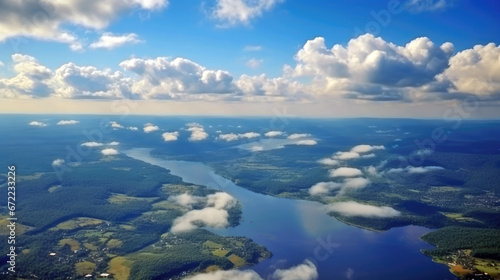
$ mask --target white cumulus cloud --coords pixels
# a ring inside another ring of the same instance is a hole
[[[124,45],[127,44],[135,44],[141,42],[137,34],[133,33],[122,35],[118,35],[110,33],[105,33],[103,34],[102,34],[98,41],[97,41],[93,43],[89,46],[91,49],[99,49],[101,48],[110,50]]]
[[[191,134],[189,138],[190,141],[201,141],[207,139],[209,135],[204,130],[204,128],[195,127],[191,127],[187,130],[191,132]]]
[[[320,182],[312,186],[309,190],[309,194],[313,196],[316,195],[328,194],[335,190],[338,190],[337,196],[342,196],[348,191],[352,190],[356,190],[364,188],[370,184],[370,180],[365,178],[359,177],[357,178],[345,178],[342,183],[334,182]]]
[[[170,232],[181,232],[194,230],[200,226],[200,223],[203,226],[217,228],[223,228],[229,225],[228,219],[229,215],[227,210],[235,205],[237,201],[234,197],[224,192],[219,192],[214,194],[209,195],[205,198],[191,196],[187,194],[175,197],[175,201],[180,204],[188,207],[197,202],[203,200],[205,201],[205,208],[192,210],[186,213],[182,216],[175,219]]]
[[[309,260],[305,260],[303,264],[287,269],[279,269],[274,272],[271,277],[272,279],[281,280],[315,280],[319,277],[316,266]]]
[[[493,43],[485,45],[477,45],[470,49],[463,50],[450,59],[450,66],[444,73],[444,77],[450,80],[456,88],[456,92],[475,94],[484,98],[489,98],[500,99],[500,61],[498,58],[500,55],[500,46],[497,46]]]
[[[248,138],[246,139],[256,138],[260,136],[260,134],[255,132],[246,132],[248,133],[239,134],[238,136],[241,138]]]
[[[211,207],[207,207],[207,208],[191,210],[179,218],[175,219],[172,227],[170,232],[181,232],[190,231],[196,229],[200,223],[204,226],[216,228],[223,228],[229,226],[228,217],[229,215],[227,211],[223,209],[218,209]]]
[[[449,60],[453,53],[453,45],[447,42],[440,46],[436,45],[426,37],[416,38],[403,46],[399,46],[369,34],[365,34],[350,40],[346,47],[338,44],[330,48],[326,47],[324,38],[320,37],[307,41],[303,48],[297,52],[295,58],[298,64],[293,68],[286,65],[285,72],[292,76],[313,76],[319,85],[315,93],[321,95],[337,94],[345,98],[379,101],[392,100],[406,100],[411,98],[407,87],[416,88],[436,82],[436,77],[448,68]]]
[[[282,131],[269,131],[264,134],[265,136],[270,138],[280,136],[284,134]]]
[[[44,127],[48,125],[42,122],[37,121],[33,121],[28,124],[31,126],[33,126]]]
[[[133,81],[131,88],[133,92],[139,95],[144,99],[168,99],[188,97],[196,98],[196,95],[201,96],[204,94],[221,94],[234,93],[233,77],[226,71],[218,70],[210,70],[188,59],[182,58],[176,58],[172,60],[165,57],[159,57],[155,59],[144,59],[134,58],[121,62],[120,66],[126,70],[133,72],[140,77]],[[194,94],[192,96],[187,94]]]
[[[123,129],[124,127],[124,126],[115,121],[110,121],[110,124],[112,128],[117,129]]]
[[[68,25],[75,25],[81,28],[91,30],[100,30],[104,29],[114,20],[125,14],[129,14],[133,11],[138,10],[152,11],[162,9],[168,5],[168,1],[164,0],[116,0],[86,1],[83,6],[80,0],[56,1],[58,0],[34,0],[32,1],[0,1],[0,18],[5,19],[0,22],[0,43],[10,38],[21,36],[48,41],[54,41],[68,44],[72,50],[79,51],[83,49],[83,45],[82,40],[65,28]]]
[[[174,141],[178,140],[179,133],[176,131],[174,132],[166,132],[162,134],[162,136],[165,142]]]
[[[159,129],[159,127],[155,125],[151,124],[147,124],[143,127],[143,131],[146,133],[150,133],[156,131],[160,130]]]
[[[238,135],[233,133],[228,133],[230,134],[220,134],[218,137],[218,139],[223,140],[228,142],[237,140],[239,139]]]

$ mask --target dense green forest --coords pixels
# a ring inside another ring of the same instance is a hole
[[[116,156],[107,160],[83,162],[69,172],[65,172],[61,181],[54,173],[48,172],[18,178],[23,185],[17,189],[18,204],[17,208],[18,222],[29,231],[20,234],[16,243],[19,253],[16,261],[24,265],[17,267],[16,276],[43,279],[65,279],[79,277],[86,273],[96,274],[108,271],[114,273],[116,269],[115,258],[123,258],[127,264],[131,279],[155,279],[159,277],[173,277],[181,272],[190,273],[203,270],[210,266],[226,269],[245,264],[253,264],[272,255],[265,248],[244,237],[222,237],[203,230],[174,234],[169,232],[175,220],[191,209],[200,209],[206,206],[202,203],[193,204],[191,208],[184,208],[169,198],[173,196],[186,193],[198,197],[205,197],[218,191],[201,186],[186,184],[179,177],[173,176],[166,170],[123,156]],[[227,208],[229,226],[237,226],[241,220],[241,205],[237,203]],[[230,249],[226,257],[213,252],[204,245],[208,241]],[[8,243],[0,243],[0,250],[7,251]],[[2,256],[0,260],[4,265],[8,257]],[[4,208],[2,215],[7,215]],[[5,200],[0,205],[5,206]]]
[[[423,240],[436,246],[436,249],[430,250],[425,250],[425,253],[431,256],[445,256],[454,253],[460,249],[472,249],[471,255],[474,257],[483,258],[488,258],[500,260],[500,229],[484,229],[450,226],[452,227],[445,227],[433,232],[427,233],[421,237]]]

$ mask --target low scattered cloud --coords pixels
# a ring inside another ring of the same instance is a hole
[[[218,139],[223,140],[228,142],[233,141],[235,141],[239,139],[238,135],[233,133],[228,133],[230,134],[220,134],[218,137]]]
[[[340,165],[340,162],[337,160],[330,158],[323,158],[318,161],[319,163],[325,165],[336,166]]]
[[[159,127],[155,125],[151,124],[150,125],[149,123],[144,125],[143,130],[146,133],[152,133],[150,132],[158,131],[159,129]]]
[[[191,136],[190,134],[189,140],[194,142],[197,141],[201,141],[206,139],[209,137],[208,133],[206,133],[202,125],[201,125],[197,123],[189,123],[185,125],[189,127],[188,128],[187,130],[191,132]]]
[[[330,177],[354,177],[361,176],[363,175],[362,171],[356,168],[348,167],[341,167],[339,168],[330,170]]]
[[[103,33],[97,42],[92,43],[89,47],[92,49],[106,49],[110,50],[127,44],[134,44],[142,42],[139,38],[137,34],[133,33],[126,34],[122,35],[118,35],[110,33]]]
[[[85,142],[81,144],[81,146],[90,147],[97,147],[105,145],[103,144],[105,143],[93,142]]]
[[[296,145],[308,145],[306,146],[316,145],[318,141],[310,139],[306,139],[304,140],[300,140],[294,143]]]
[[[271,279],[282,280],[315,280],[319,277],[316,266],[309,260],[305,260],[303,264],[287,269],[278,269],[272,274]]]
[[[205,198],[192,196],[188,194],[181,195],[174,198],[177,203],[184,206],[189,207],[195,203],[199,203],[201,201],[205,201],[205,207],[201,209],[190,210],[182,216],[175,219],[170,232],[181,232],[194,230],[200,226],[200,224],[204,226],[216,228],[223,228],[229,225],[228,219],[229,215],[227,211],[237,203],[236,199],[230,195],[224,192],[217,192],[217,193],[209,195]]]
[[[284,134],[284,132],[280,131],[270,131],[268,132],[267,132],[264,134],[265,136],[270,138],[280,136]]]
[[[45,127],[48,125],[42,122],[37,121],[33,121],[28,124],[31,126]]]
[[[275,270],[273,274],[267,280],[317,280],[319,276],[316,266],[309,260],[305,260],[302,264],[286,269],[279,269]],[[241,280],[263,280],[255,271],[251,270],[219,270],[214,272],[202,273],[185,278],[183,280],[232,280],[236,279]]]
[[[185,280],[232,280],[236,279],[241,280],[263,280],[255,271],[249,270],[220,270],[212,272],[206,273],[202,273],[189,277],[183,279]]]
[[[223,192],[216,192],[218,193],[211,194],[207,196],[207,206],[213,207],[217,209],[226,209],[231,207],[235,205],[237,201],[236,199],[227,193]]]
[[[200,224],[207,227],[218,228],[223,228],[229,225],[228,219],[229,215],[227,211],[223,209],[218,209],[211,207],[207,207],[207,208],[191,210],[179,218],[175,219],[172,227],[170,231],[174,233],[181,232],[190,231],[198,228]]]
[[[61,120],[56,124],[59,125],[74,125],[79,123],[79,121],[75,120]]]
[[[205,198],[197,196],[194,196],[188,193],[184,193],[179,195],[169,197],[169,200],[174,202],[180,205],[188,208],[192,208],[193,205],[198,203],[204,200]]]
[[[333,159],[340,160],[347,160],[356,159],[360,157],[360,154],[355,152],[344,152],[338,151],[340,152],[336,152],[336,153],[333,157]]]
[[[295,140],[303,138],[306,138],[311,136],[311,134],[301,133],[302,134],[296,133],[289,135],[287,138],[291,140]]]
[[[248,133],[239,134],[238,136],[241,138],[245,138],[250,139],[260,137],[260,134],[255,132],[246,132]]]
[[[178,140],[179,133],[176,131],[174,132],[166,132],[162,134],[162,136],[165,142],[175,141]]]
[[[401,215],[401,213],[391,207],[385,206],[375,206],[366,204],[362,204],[354,201],[350,201],[346,202],[339,202],[328,205],[329,210],[340,214],[346,216],[355,216],[371,218],[386,218],[395,217]]]
[[[65,160],[63,159],[56,159],[52,162],[52,166],[60,166],[64,164],[65,162]]]
[[[376,156],[374,153],[369,153],[378,150],[383,150],[386,148],[382,145],[376,146],[368,145],[366,145],[362,144],[364,145],[359,145],[355,146],[349,151],[339,151],[334,154],[331,159],[331,160],[336,161],[344,161],[362,158],[372,158]]]
[[[115,129],[123,129],[124,127],[124,126],[115,121],[110,121],[110,126]]]
[[[331,191],[340,189],[342,185],[340,183],[334,182],[319,182],[312,186],[309,190],[309,194],[313,196],[316,195],[329,194]]]
[[[233,133],[225,134],[220,134],[217,138],[217,139],[229,142],[232,141],[234,141],[245,138],[245,139],[249,139],[256,138],[260,136],[260,134],[255,132],[246,132],[248,133],[238,134]]]
[[[137,131],[138,129],[138,127],[130,126],[128,127],[127,128],[127,129],[133,131]]]
[[[397,173],[406,172],[409,174],[422,174],[431,171],[443,170],[446,169],[440,166],[426,166],[418,167],[412,166],[408,166],[404,168],[395,168],[389,169],[385,172],[388,173]]]
[[[309,190],[309,194],[313,196],[318,195],[328,194],[334,191],[338,191],[337,196],[342,196],[348,191],[352,190],[356,190],[364,188],[370,184],[370,180],[365,178],[359,177],[357,178],[345,178],[342,183],[336,182],[320,182],[312,186]]]
[[[108,156],[117,155],[119,153],[116,149],[110,148],[106,148],[107,149],[103,149],[101,152],[104,156]]]
[[[81,144],[81,146],[88,147],[93,147],[110,146],[116,146],[120,144],[119,142],[115,141],[110,142],[108,143],[104,143],[92,141],[93,142],[85,142]]]
[[[350,151],[353,152],[358,153],[358,154],[371,152],[377,150],[383,150],[386,148],[382,145],[368,145],[364,144],[362,145],[358,145],[353,147]]]

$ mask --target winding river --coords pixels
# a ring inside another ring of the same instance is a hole
[[[122,152],[127,156],[170,170],[171,174],[181,177],[185,182],[201,185],[227,192],[239,200],[243,207],[243,220],[238,227],[223,229],[209,229],[215,233],[226,236],[245,236],[266,247],[273,253],[273,257],[251,267],[265,279],[278,268],[287,268],[300,264],[306,259],[313,261],[317,266],[320,280],[358,279],[375,280],[382,279],[435,280],[456,279],[445,266],[434,263],[419,251],[432,247],[418,238],[430,229],[414,226],[395,228],[385,232],[374,232],[347,225],[326,214],[325,206],[315,202],[278,198],[249,191],[214,173],[208,165],[198,162],[164,160],[152,157],[149,148],[134,148]]]

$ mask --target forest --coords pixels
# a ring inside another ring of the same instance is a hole
[[[112,274],[118,271],[127,271],[129,279],[155,279],[159,277],[173,277],[181,272],[191,273],[209,268],[227,269],[236,266],[253,264],[272,255],[267,249],[244,237],[222,237],[204,230],[174,234],[169,232],[176,219],[187,211],[169,198],[184,193],[199,197],[204,197],[217,192],[205,187],[185,183],[178,177],[170,175],[167,170],[120,155],[107,160],[83,162],[71,171],[64,173],[61,181],[53,172],[38,173],[32,176],[20,176],[19,181],[23,183],[16,193],[19,200],[17,215],[21,218],[17,221],[28,230],[19,237],[16,245],[19,250],[18,262],[23,264],[16,272],[17,277],[44,279],[64,279],[81,277],[89,273],[94,275],[108,271]],[[229,226],[237,226],[242,218],[241,205],[237,203],[227,209]],[[208,241],[230,249],[225,257],[218,253],[214,253],[204,245]],[[0,250],[6,251],[8,243],[0,243]],[[1,256],[0,261],[6,264],[6,256]],[[192,210],[205,206],[194,204]],[[4,200],[0,205],[5,206]]]

